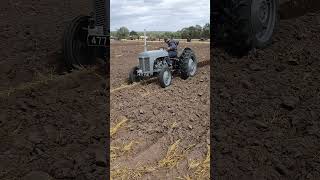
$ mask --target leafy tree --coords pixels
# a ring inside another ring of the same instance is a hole
[[[138,33],[136,31],[132,31],[128,34],[130,35],[130,39],[139,39]]]
[[[203,34],[203,37],[206,38],[210,38],[210,24],[208,23],[204,25],[202,30]]]
[[[128,37],[129,35],[129,31],[127,27],[119,27],[121,28],[117,30],[117,37],[120,39],[124,39]]]
[[[179,31],[175,32],[173,32],[173,37],[177,39],[180,39],[181,37],[181,32]]]
[[[182,29],[175,32],[167,32],[150,31],[146,34],[148,35],[149,39],[161,39],[165,38],[186,39],[190,38],[191,39],[210,38],[210,24],[208,23],[202,27],[199,25],[191,26],[183,28]],[[139,36],[143,36],[145,32],[140,31],[140,32],[133,31],[133,30],[129,32],[129,31],[126,27],[122,27],[115,32],[111,32],[111,35],[116,36],[119,38],[126,38],[130,35],[134,38],[138,38],[139,40]]]
[[[189,38],[190,34],[189,35],[189,30],[187,28],[183,28],[180,32],[181,36],[182,39],[186,39]]]
[[[132,36],[138,36],[138,33],[135,31],[131,31],[129,35]]]
[[[202,27],[200,25],[196,25],[195,28],[195,32],[193,33],[195,33],[193,38],[199,39],[200,37],[201,39],[202,33]]]

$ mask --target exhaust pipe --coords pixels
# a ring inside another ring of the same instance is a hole
[[[145,53],[147,50],[146,37],[146,29],[144,29],[144,49]]]

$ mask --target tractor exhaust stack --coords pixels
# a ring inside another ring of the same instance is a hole
[[[147,50],[146,37],[146,30],[144,28],[144,49],[145,53]]]

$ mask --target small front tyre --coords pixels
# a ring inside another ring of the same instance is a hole
[[[170,69],[167,67],[163,68],[160,72],[159,75],[158,79],[159,77],[160,86],[164,88],[165,88],[171,85],[172,79],[172,75]]]
[[[133,67],[129,73],[129,77],[128,80],[129,84],[131,84],[135,82],[138,82],[140,79],[138,75],[137,74],[138,67],[134,67],[134,69]]]

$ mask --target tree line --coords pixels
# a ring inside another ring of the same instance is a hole
[[[183,39],[202,39],[200,38],[209,39],[210,37],[210,24],[208,23],[203,26],[203,27],[199,25],[187,27],[175,32],[166,32],[152,31],[147,33],[148,38],[153,39],[153,40],[166,38]],[[119,39],[139,39],[139,37],[144,35],[144,33],[142,32],[130,31],[127,27],[123,26],[124,27],[120,27],[117,31],[111,31],[111,36],[115,37]]]

